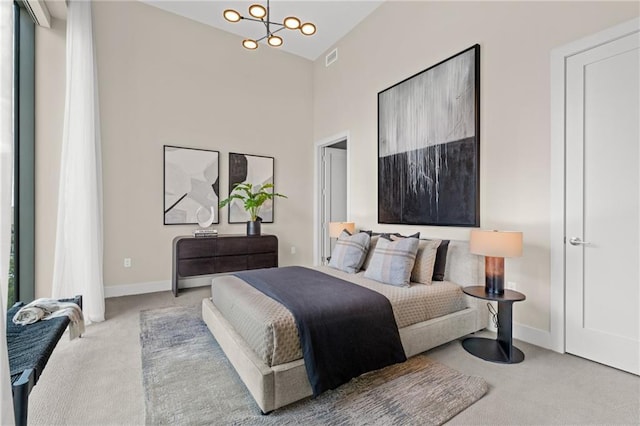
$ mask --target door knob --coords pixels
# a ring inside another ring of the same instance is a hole
[[[572,237],[569,242],[570,242],[570,244],[575,246],[584,245],[588,245],[591,243],[584,241],[583,241],[578,237]]]

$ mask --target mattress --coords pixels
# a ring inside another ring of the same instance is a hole
[[[212,302],[261,360],[271,367],[303,358],[297,328],[293,316],[285,307],[235,276],[228,275],[214,278],[212,284]],[[465,309],[466,303],[464,295],[460,286],[447,281],[435,282],[429,285],[414,283],[409,287],[396,287],[365,278],[362,272],[355,274],[348,274],[322,265],[314,269],[373,290],[385,296],[390,301],[398,328],[405,327]]]

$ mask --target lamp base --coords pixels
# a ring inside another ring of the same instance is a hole
[[[490,294],[500,295],[504,294],[504,257],[495,257],[485,256],[485,291]]]

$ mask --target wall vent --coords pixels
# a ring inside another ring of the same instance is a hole
[[[337,61],[338,57],[338,50],[336,47],[335,49],[330,52],[330,53],[326,55],[326,59],[325,63],[326,67],[330,66],[332,64]]]

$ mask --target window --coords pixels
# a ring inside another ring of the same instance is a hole
[[[14,174],[12,240],[9,270],[9,290],[8,301],[9,307],[18,300],[28,302],[34,299],[35,292],[35,95],[35,23],[21,3],[15,2],[14,7]]]

